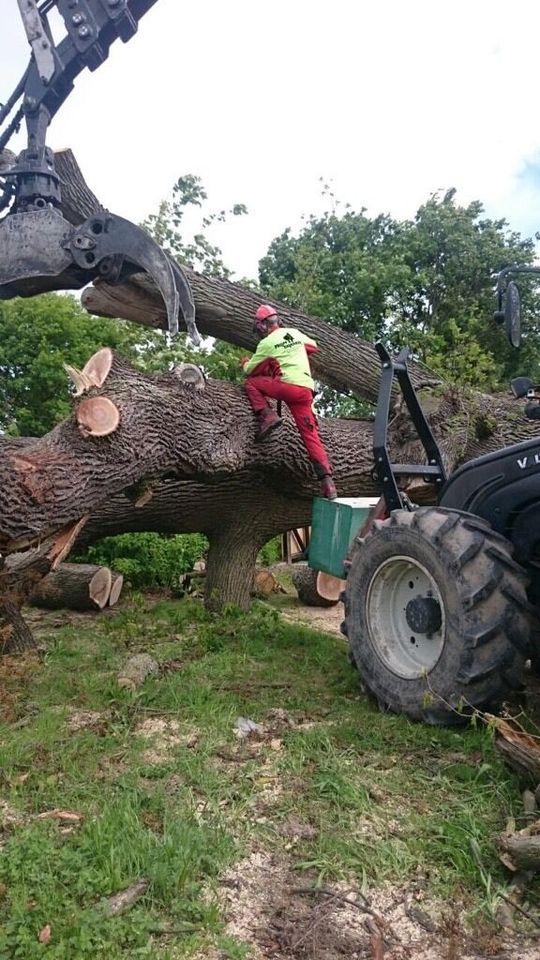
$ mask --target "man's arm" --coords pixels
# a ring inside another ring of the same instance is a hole
[[[268,338],[264,338],[258,345],[256,351],[243,367],[244,373],[247,375],[263,360],[271,356],[272,348],[271,344],[267,343]]]

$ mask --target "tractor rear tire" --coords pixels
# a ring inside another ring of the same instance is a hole
[[[512,544],[492,530],[485,521],[458,511],[428,507],[411,511],[395,511],[387,521],[376,521],[369,535],[355,544],[345,590],[345,620],[341,629],[349,639],[351,655],[367,690],[376,698],[381,708],[433,724],[455,724],[465,723],[474,710],[496,712],[504,700],[523,688],[524,663],[530,655],[531,612],[526,593],[527,578],[523,569],[512,560]]]

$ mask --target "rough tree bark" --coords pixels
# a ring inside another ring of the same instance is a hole
[[[30,440],[27,447],[19,440],[3,439],[0,469],[0,547],[6,554],[32,545],[100,509],[97,522],[101,536],[108,532],[107,514],[116,533],[119,529],[193,529],[207,533],[211,543],[206,591],[214,603],[232,598],[247,605],[256,552],[271,534],[307,520],[316,486],[308,459],[288,413],[280,433],[264,444],[254,443],[255,424],[248,402],[241,391],[230,384],[211,380],[202,392],[167,374],[148,377],[105,349],[110,369],[102,385],[91,387],[75,400],[73,415],[40,440]],[[344,495],[359,489],[375,491],[369,452],[370,425],[362,422],[328,421],[321,428]],[[104,436],[88,433],[87,405],[106,401],[116,412],[110,434]],[[172,474],[178,482],[158,483],[151,499],[142,506],[140,479],[150,481]],[[123,511],[110,499],[127,490]]]
[[[64,563],[41,580],[30,595],[29,602],[34,606],[50,609],[60,609],[65,608],[78,611],[100,611],[108,604],[112,586],[112,574],[108,567],[86,564],[74,564]]]

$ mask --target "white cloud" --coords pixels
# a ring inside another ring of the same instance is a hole
[[[275,0],[271,3],[205,0],[189,5],[177,0],[160,0],[140,23],[139,34],[125,46],[116,43],[107,62],[94,74],[84,73],[51,127],[50,145],[72,147],[95,193],[113,210],[136,221],[152,211],[179,175],[189,171],[202,176],[215,207],[245,201],[251,213],[217,232],[228,261],[239,274],[255,276],[257,263],[272,238],[288,225],[298,226],[301,214],[323,210],[318,177],[332,178],[337,195],[355,206],[410,217],[432,191],[455,185],[460,200],[482,199],[491,215],[506,216],[516,230],[535,231],[540,185],[522,173],[540,154],[540,126],[535,120],[537,105],[537,48],[540,24],[540,8],[534,0],[514,1],[510,26],[506,2],[482,0],[379,0],[375,5],[367,0]],[[5,100],[26,64],[27,49],[14,0],[2,0],[15,14],[2,28],[0,86]]]

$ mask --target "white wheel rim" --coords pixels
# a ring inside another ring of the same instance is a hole
[[[430,672],[435,666],[443,651],[445,636],[445,612],[440,592],[434,579],[423,565],[410,557],[397,556],[384,561],[375,572],[369,585],[366,604],[367,622],[371,641],[380,659],[394,674],[405,679],[416,679]],[[424,600],[429,597],[432,605],[435,600],[441,610],[437,628],[423,632],[421,628],[414,629],[407,618],[410,601]]]

